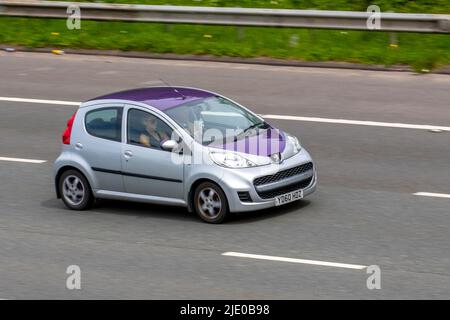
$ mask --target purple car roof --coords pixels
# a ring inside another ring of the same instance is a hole
[[[203,90],[191,88],[175,87],[155,87],[134,89],[112,93],[89,100],[89,101],[105,99],[115,99],[126,100],[144,103],[150,106],[152,106],[162,111],[193,101],[215,96],[214,94]]]

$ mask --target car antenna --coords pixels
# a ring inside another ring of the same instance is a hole
[[[187,97],[180,92],[174,87],[172,86],[161,78],[159,80],[165,84],[169,87],[175,91],[173,92],[175,92],[181,96],[184,101]]]

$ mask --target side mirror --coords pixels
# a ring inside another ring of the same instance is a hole
[[[175,150],[178,146],[178,143],[174,140],[167,140],[161,143],[161,147],[162,149],[167,151],[171,151]]]

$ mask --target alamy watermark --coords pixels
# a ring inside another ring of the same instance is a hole
[[[169,139],[175,147],[171,151],[171,162],[178,165],[212,165],[217,164],[217,159],[221,157],[224,162],[239,159],[251,167],[260,167],[264,168],[264,165],[271,165],[271,172],[277,172],[280,168],[285,159],[290,157],[301,151],[301,147],[298,143],[298,149],[294,150],[295,144],[294,138],[274,128],[264,130],[252,129],[254,130],[231,129],[222,130],[211,128],[204,130],[204,126],[203,122],[197,120],[192,123],[190,132],[195,142],[188,145],[180,139],[179,135],[174,131]],[[162,147],[165,141],[161,141]]]
[[[70,4],[65,12],[69,15],[68,16],[66,23],[67,28],[70,30],[81,30],[81,9],[78,5]],[[365,11],[370,14],[366,22],[366,26],[368,30],[381,30],[381,10],[379,6],[375,5],[370,5]],[[291,46],[295,46],[299,39],[293,38],[291,40]],[[0,8],[1,11],[1,5]]]
[[[81,290],[81,268],[77,265],[71,265],[66,268],[66,273],[68,276],[66,280],[66,288],[69,290]],[[369,275],[366,281],[366,285],[367,289],[372,290],[381,290],[381,268],[377,265],[371,265],[366,268],[366,273]]]
[[[77,5],[72,5],[72,4],[68,6],[66,13],[69,15],[66,22],[67,29],[72,30],[80,30],[81,28],[81,8]]]
[[[372,30],[380,30],[381,28],[381,10],[379,6],[375,5],[370,5],[367,9],[366,11],[370,14],[366,22],[366,25],[367,29]]]
[[[381,289],[381,270],[379,266],[377,265],[371,265],[367,267],[366,272],[366,273],[371,275],[367,278],[366,283],[367,289],[372,290],[377,289],[377,290]]]
[[[80,290],[81,288],[81,268],[77,265],[71,265],[67,267],[66,272],[69,275],[66,280],[66,288],[69,290]]]

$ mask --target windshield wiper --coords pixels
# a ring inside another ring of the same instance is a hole
[[[256,123],[252,125],[245,129],[235,137],[234,141],[236,141],[243,135],[245,136],[246,133],[253,129],[263,126],[267,126],[267,123],[263,121],[263,122]]]

